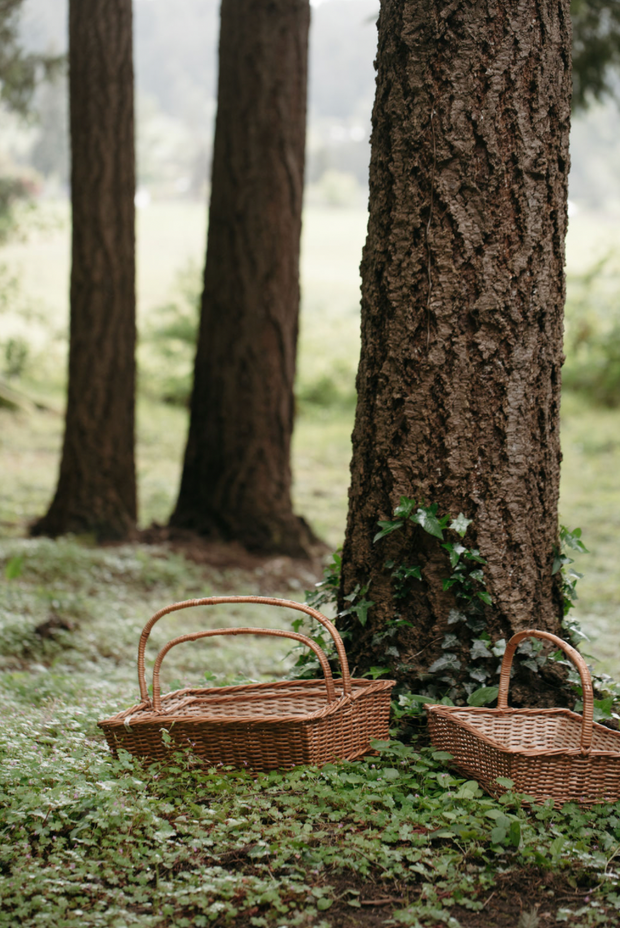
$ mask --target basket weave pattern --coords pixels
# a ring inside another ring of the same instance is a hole
[[[593,695],[590,674],[583,658],[578,651],[553,634],[531,629],[517,633],[509,640],[502,664],[497,709],[427,705],[430,735],[434,746],[451,754],[455,768],[474,779],[491,794],[498,795],[506,790],[495,782],[498,777],[511,778],[516,792],[524,793],[540,801],[551,798],[560,803],[574,801],[584,805],[620,799],[620,734],[593,722]],[[526,637],[536,637],[551,642],[567,654],[579,670],[583,692],[584,711],[582,716],[566,709],[512,709],[507,704],[511,665],[517,646]]]
[[[303,764],[321,764],[337,759],[354,759],[370,751],[370,739],[387,739],[392,681],[351,680],[342,640],[333,624],[316,610],[295,602],[262,597],[215,597],[178,603],[161,610],[147,623],[141,635],[138,654],[138,675],[142,700],[140,704],[99,723],[114,754],[123,749],[136,756],[151,760],[167,760],[173,749],[188,748],[206,763],[248,767],[264,771]],[[240,634],[271,635],[300,641],[314,651],[323,670],[324,680],[306,680],[180,690],[161,697],[159,676],[162,661],[170,649],[179,644],[207,637]],[[321,623],[332,634],[342,671],[342,679],[334,681],[327,659],[319,647],[307,637],[294,632],[255,628],[221,628],[180,636],[167,643],[158,653],[153,672],[153,699],[149,699],[145,673],[145,648],[151,629],[158,620],[170,612],[199,605],[215,605],[223,603],[257,603],[285,607],[306,613]],[[169,733],[172,741],[169,745],[163,744],[162,729]]]

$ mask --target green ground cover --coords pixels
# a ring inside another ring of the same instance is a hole
[[[123,926],[247,925],[316,926],[448,924],[454,927],[618,924],[616,856],[620,848],[620,806],[581,813],[576,808],[524,810],[514,797],[498,803],[450,773],[422,739],[357,763],[269,776],[200,771],[179,763],[172,776],[111,760],[95,722],[138,699],[134,662],[139,632],[149,615],[166,602],[200,595],[262,592],[300,600],[316,578],[311,567],[282,558],[271,561],[175,549],[163,542],[97,549],[90,539],[26,540],[27,525],[48,503],[55,484],[62,431],[63,338],[59,337],[66,317],[67,229],[61,214],[56,228],[36,233],[34,244],[12,245],[5,256],[11,269],[23,268],[24,312],[12,320],[30,344],[31,358],[16,386],[48,407],[13,413],[0,408],[0,832],[0,925]],[[341,543],[344,530],[352,416],[352,387],[358,351],[358,265],[365,220],[363,211],[312,207],[305,216],[298,417],[294,441],[294,502],[332,549]],[[595,667],[620,678],[620,584],[615,560],[620,527],[620,448],[616,409],[594,406],[574,391],[564,396],[561,519],[570,529],[580,525],[590,553],[577,558],[582,573],[576,615],[592,639],[584,649],[600,661]],[[146,329],[156,309],[174,296],[175,273],[203,251],[204,213],[196,204],[163,204],[140,213],[141,325]],[[142,526],[166,522],[178,486],[187,412],[159,401],[151,389],[142,391],[138,411],[138,466]],[[172,651],[164,671],[164,685],[245,680],[286,675],[293,661],[286,647],[266,640],[217,639]],[[290,618],[248,607],[177,614],[157,626],[149,659],[167,637],[205,625],[288,624]],[[581,273],[620,239],[619,229],[584,216],[572,221],[568,249],[570,273]]]
[[[529,812],[510,794],[497,802],[443,766],[447,756],[433,751],[421,736],[410,744],[378,743],[379,756],[357,762],[264,775],[196,767],[181,757],[167,770],[140,767],[125,755],[114,762],[95,723],[138,699],[134,663],[139,632],[148,615],[164,602],[216,592],[270,591],[296,596],[265,576],[264,568],[219,568],[196,564],[162,546],[89,547],[88,542],[8,539],[0,544],[0,566],[4,579],[0,592],[0,833],[0,925],[109,926],[309,926],[325,928],[359,925],[459,926],[555,924],[614,925],[620,916],[616,864],[620,843],[620,804],[582,812],[572,804],[556,810],[550,802]],[[264,642],[251,649],[234,641],[213,639],[171,652],[163,687],[227,682],[285,674],[291,665],[283,647]],[[287,625],[288,619],[251,606],[180,613],[162,620],[154,631],[148,662],[167,637],[202,626],[245,624]]]

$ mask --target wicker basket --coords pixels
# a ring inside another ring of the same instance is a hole
[[[513,780],[515,791],[526,794],[539,801],[552,798],[558,803],[573,801],[583,805],[617,801],[620,797],[620,733],[593,722],[593,693],[590,675],[586,663],[578,651],[553,634],[531,629],[515,634],[508,643],[502,664],[497,709],[454,707],[427,705],[429,727],[433,745],[453,755],[453,764],[460,771],[475,780],[491,794],[498,795],[506,790],[495,781],[499,776]],[[566,653],[579,670],[583,689],[583,717],[566,709],[514,709],[507,706],[511,665],[516,648],[526,637],[535,637],[551,642]]]
[[[137,669],[142,703],[99,723],[114,755],[121,748],[136,756],[152,760],[166,760],[178,747],[188,748],[210,765],[223,764],[265,771],[303,764],[321,764],[338,759],[355,759],[369,752],[371,739],[387,739],[391,690],[395,681],[351,680],[343,643],[334,625],[318,611],[296,602],[255,596],[236,596],[199,599],[173,604],[157,612],[144,627],[139,644]],[[242,634],[265,635],[291,638],[314,650],[323,670],[325,680],[308,680],[179,690],[161,697],[159,676],[162,660],[171,648],[180,643],[218,635],[237,635]],[[149,699],[145,676],[145,648],[151,629],[160,618],[175,611],[195,606],[207,606],[227,603],[256,603],[290,608],[311,616],[326,628],[334,640],[342,671],[342,679],[334,680],[325,654],[312,640],[294,632],[256,628],[220,628],[180,636],[169,642],[159,652],[153,669],[153,699]],[[165,744],[162,737],[164,729],[173,739]]]

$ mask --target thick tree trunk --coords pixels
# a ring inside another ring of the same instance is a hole
[[[101,540],[126,538],[134,528],[136,519],[136,492],[134,450],[135,347],[135,267],[134,202],[135,182],[131,0],[71,0],[69,14],[70,113],[72,156],[72,205],[73,211],[69,380],[65,433],[58,487],[49,511],[33,528],[35,534],[93,533]]]
[[[558,575],[552,576],[553,548],[558,539],[560,369],[562,350],[571,71],[568,0],[481,0],[475,3],[384,0],[379,21],[378,76],[373,122],[369,227],[362,265],[362,347],[341,596],[370,581],[367,598],[375,602],[365,629],[352,637],[352,655],[359,668],[386,663],[401,677],[416,678],[441,655],[448,614],[455,605],[454,595],[442,591],[441,579],[451,572],[438,540],[419,530],[396,532],[373,545],[377,519],[389,519],[401,495],[439,504],[439,514],[463,512],[472,521],[465,544],[479,548],[488,563],[484,570],[493,605],[485,611],[492,638],[529,626],[558,632],[563,611]],[[423,582],[412,582],[410,596],[396,608],[387,560],[421,565]],[[385,656],[386,641],[379,638],[397,611],[415,627],[399,633],[396,647]]]
[[[188,439],[179,498],[170,524],[213,536],[237,540],[253,550],[305,555],[314,539],[304,521],[293,514],[291,500],[290,446],[294,415],[294,383],[299,303],[299,255],[304,168],[309,0],[223,0],[221,13],[220,66],[206,267]]]

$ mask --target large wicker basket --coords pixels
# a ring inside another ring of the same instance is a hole
[[[123,749],[136,756],[155,761],[168,759],[176,749],[187,748],[209,765],[223,764],[265,771],[303,764],[321,764],[338,759],[353,759],[370,752],[370,739],[387,739],[391,690],[395,681],[351,679],[343,643],[334,625],[315,609],[292,601],[252,596],[203,598],[173,604],[157,612],[144,627],[139,644],[137,669],[142,703],[99,723],[114,754]],[[314,651],[323,669],[324,680],[305,680],[180,690],[161,696],[159,675],[163,657],[177,644],[213,636],[242,634],[279,636],[299,641]],[[323,625],[333,638],[341,667],[342,679],[334,680],[325,654],[312,640],[295,632],[257,628],[220,628],[183,635],[167,643],[159,652],[153,669],[153,699],[149,699],[145,676],[145,648],[151,629],[160,618],[174,611],[196,606],[210,606],[225,603],[256,603],[290,608],[307,614]],[[164,744],[164,730],[171,736]]]
[[[513,789],[541,801],[552,797],[558,804],[573,801],[583,805],[617,801],[620,797],[620,733],[593,722],[593,693],[590,675],[586,663],[578,651],[551,633],[529,629],[515,634],[508,643],[502,664],[497,709],[456,707],[432,704],[427,706],[430,734],[434,746],[453,755],[453,765],[495,796],[506,790],[496,782],[498,777],[508,778],[514,782]],[[583,691],[583,716],[565,709],[514,709],[507,706],[511,665],[516,648],[522,640],[530,636],[549,641],[566,653],[579,670]]]

